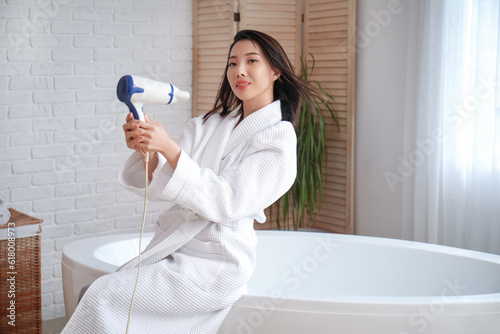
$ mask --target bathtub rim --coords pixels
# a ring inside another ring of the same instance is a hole
[[[114,272],[119,267],[94,257],[94,253],[96,249],[104,245],[102,240],[108,240],[108,243],[122,241],[132,239],[139,239],[139,233],[121,233],[119,234],[113,234],[90,237],[87,237],[75,240],[65,245],[62,250],[62,263],[73,269],[77,266],[89,271],[95,271],[101,274],[106,274]],[[85,256],[79,251],[83,248],[91,251],[91,256]],[[154,232],[144,232],[143,237],[153,236]]]
[[[119,267],[98,259],[93,256],[94,251],[103,245],[102,240],[107,239],[108,243],[139,238],[139,233],[119,233],[78,239],[67,244],[62,251],[62,264],[74,270],[76,266],[93,275],[102,275],[114,272]],[[362,240],[375,245],[396,246],[446,254],[462,257],[466,257],[494,263],[500,266],[500,256],[493,254],[453,247],[398,239],[354,235],[338,234],[325,232],[262,230],[256,230],[257,235],[270,235],[289,234],[300,237],[301,235],[316,236],[328,234],[344,240],[358,242]],[[326,304],[318,309],[318,313],[329,303],[333,304],[337,303],[344,306],[351,304],[357,307],[361,304],[372,305],[384,305],[389,308],[398,305],[427,305],[443,297],[438,295],[430,296],[374,296],[362,295],[358,296],[348,295],[337,295],[322,299],[315,296],[313,300],[306,295],[292,297],[284,296],[290,307],[302,303],[301,310],[305,301],[311,301],[319,305]],[[479,304],[491,305],[496,306],[500,314],[500,293],[491,293],[488,294],[446,296],[446,305],[453,305],[458,306],[466,304],[474,304],[480,306]],[[82,258],[80,247],[92,250],[92,256],[87,257],[85,263],[73,260]],[[269,295],[249,290],[245,295],[250,297],[270,299]],[[154,232],[144,232],[143,238],[153,236]]]
[[[386,300],[380,297],[370,297],[360,296],[357,298],[348,297],[325,300],[316,300],[285,297],[281,304],[274,304],[272,309],[277,311],[298,312],[332,314],[363,315],[384,316],[389,314],[397,316],[406,316],[422,312],[422,308],[431,309],[437,305],[442,308],[439,314],[450,316],[467,316],[497,314],[500,315],[500,294],[495,294],[496,298],[485,301],[466,298],[467,296],[460,298],[449,298],[452,300],[442,303],[436,302],[440,297],[388,297],[395,300]],[[263,295],[244,294],[235,304],[237,307],[270,310],[262,302],[271,300],[269,296]]]

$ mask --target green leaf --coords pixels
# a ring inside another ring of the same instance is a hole
[[[327,178],[323,173],[323,168],[326,163],[326,122],[325,117],[331,117],[338,130],[340,130],[340,125],[334,105],[334,97],[317,80],[311,80],[316,64],[314,54],[309,54],[312,60],[310,69],[306,60],[300,57],[301,67],[299,75],[303,80],[309,83],[310,87],[316,87],[317,91],[311,91],[312,107],[302,102],[295,126],[297,137],[297,178],[289,191],[276,203],[277,209],[275,213],[278,228],[290,229],[289,221],[295,230],[303,224],[306,218],[312,221],[316,211],[321,207],[323,191],[323,177]]]

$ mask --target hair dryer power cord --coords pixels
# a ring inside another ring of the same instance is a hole
[[[142,222],[141,226],[139,244],[138,267],[136,279],[135,283],[131,302],[128,317],[126,330],[126,334],[128,333],[131,318],[135,296],[139,278],[141,266],[141,261],[142,239],[147,209],[147,203],[148,187],[149,181],[148,177],[149,173],[148,174],[149,160],[149,152],[144,152],[141,148],[141,152],[145,157],[145,189],[144,204]]]

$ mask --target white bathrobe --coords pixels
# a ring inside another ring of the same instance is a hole
[[[281,120],[280,100],[275,102],[247,116],[235,127],[239,119],[236,110],[225,118],[215,114],[204,123],[201,116],[188,121],[179,142],[181,153],[175,172],[162,156],[148,188],[148,200],[174,202],[173,206],[160,215],[154,238],[142,254],[142,264],[129,333],[215,333],[232,305],[246,290],[246,284],[252,274],[255,264],[256,235],[253,226],[254,219],[262,223],[266,220],[263,210],[285,193],[293,184],[296,174],[296,137],[292,124]],[[137,270],[138,258],[122,266],[117,272],[100,277],[88,289],[62,333],[83,334],[125,333],[126,324]],[[141,155],[136,152],[127,161],[119,176],[120,183],[127,189],[140,195],[144,194],[144,168]]]

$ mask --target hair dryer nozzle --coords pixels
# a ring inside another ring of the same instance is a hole
[[[173,89],[173,97],[170,103],[169,104],[177,102],[184,102],[189,100],[190,98],[190,93],[186,91],[183,91],[176,87],[177,86],[172,85]]]

